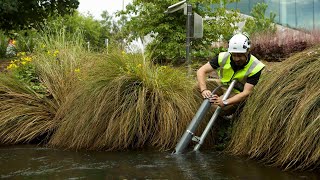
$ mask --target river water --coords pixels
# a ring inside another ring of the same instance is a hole
[[[265,166],[252,160],[227,155],[220,152],[205,151],[188,153],[181,155],[173,155],[169,152],[161,152],[148,150],[138,151],[115,152],[69,151],[30,145],[20,145],[18,146],[8,146],[0,147],[0,178],[21,179],[119,179],[215,179],[251,179],[272,180],[315,179],[320,179],[320,174],[316,172],[285,172],[281,171],[277,168]]]

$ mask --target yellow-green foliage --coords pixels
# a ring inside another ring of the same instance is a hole
[[[288,59],[282,63],[270,73],[267,73],[256,88],[254,93],[247,102],[246,106],[239,120],[235,125],[229,149],[233,154],[242,155],[248,155],[252,158],[260,159],[268,164],[279,166],[285,169],[298,169],[300,170],[318,168],[320,164],[320,65],[320,48],[318,47],[298,54]]]
[[[148,146],[156,147],[163,150],[169,148],[173,148],[183,133],[198,107],[200,99],[194,96],[194,88],[195,82],[191,79],[183,72],[179,70],[164,66],[157,66],[143,60],[142,56],[136,55],[131,55],[118,52],[114,52],[106,56],[98,56],[90,60],[95,62],[95,65],[91,67],[89,71],[80,70],[80,78],[83,83],[83,87],[77,89],[67,103],[61,107],[62,111],[58,114],[57,118],[62,120],[62,125],[59,127],[49,143],[54,146],[79,149],[79,148],[92,149],[121,150],[129,148],[140,148]]]

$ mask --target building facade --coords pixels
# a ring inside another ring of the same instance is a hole
[[[268,7],[266,14],[268,18],[271,11],[277,15],[275,19],[276,23],[293,28],[312,30],[315,29],[320,29],[320,0],[240,0],[239,2],[228,4],[227,8],[235,9],[239,9],[241,13],[249,15],[251,10],[256,3],[267,3]]]

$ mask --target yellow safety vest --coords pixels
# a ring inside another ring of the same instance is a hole
[[[240,69],[237,71],[235,73],[231,66],[231,54],[227,52],[223,52],[219,54],[218,59],[218,63],[220,67],[216,70],[218,70],[218,74],[223,85],[228,85],[235,79],[244,86],[246,82],[247,78],[253,76],[265,67],[265,65],[252,55],[250,55],[250,59],[243,69]],[[239,93],[241,92],[237,89],[233,89],[234,92]]]

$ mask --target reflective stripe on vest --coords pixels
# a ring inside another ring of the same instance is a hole
[[[250,59],[248,63],[244,68],[239,70],[236,72],[234,72],[231,66],[231,61],[230,57],[231,57],[230,53],[226,52],[221,52],[218,57],[218,61],[220,68],[218,69],[218,73],[222,84],[227,85],[234,79],[236,79],[244,86],[248,77],[252,76],[257,73],[262,69],[263,69],[265,65],[258,60],[257,58],[252,55],[251,54]]]
[[[226,52],[222,53],[224,54],[220,53],[219,56],[218,62],[220,67],[224,67],[227,61],[230,54],[231,53]],[[220,68],[220,72],[219,75],[220,79],[222,79],[223,69],[224,68]],[[220,65],[220,62],[220,54],[222,54],[222,61]]]

